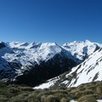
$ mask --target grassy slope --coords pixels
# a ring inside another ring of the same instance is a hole
[[[76,88],[62,88],[52,89],[38,90],[34,90],[30,87],[21,86],[15,85],[8,85],[4,83],[0,82],[0,102],[68,102],[73,99],[78,100],[78,102],[96,102],[96,99],[101,99],[102,97],[102,82],[96,82],[85,84],[83,84],[79,86]]]

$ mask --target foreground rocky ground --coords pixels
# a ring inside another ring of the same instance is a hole
[[[98,102],[95,100],[102,99],[102,82],[95,82],[84,84],[81,85],[75,88],[74,87],[70,88],[61,87],[54,89],[35,90],[32,89],[32,87],[23,86],[15,85],[7,85],[6,83],[0,82],[0,102],[71,102],[71,100],[74,100],[78,102]]]

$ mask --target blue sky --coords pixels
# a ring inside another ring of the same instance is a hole
[[[54,42],[61,43],[68,42],[76,40],[84,40],[88,39],[92,41],[102,42],[102,0],[0,0],[0,40],[8,42],[9,41],[19,41],[24,42],[22,41],[34,42],[32,41],[41,42]]]

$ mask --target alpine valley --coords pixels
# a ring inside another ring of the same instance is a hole
[[[0,80],[10,83],[19,84],[30,86],[33,86],[35,89],[44,88],[63,87],[70,87],[77,86],[83,83],[86,83],[96,81],[101,81],[102,79],[102,45],[98,43],[85,40],[87,41],[76,41],[68,43],[63,44],[62,46],[57,44],[58,43],[31,43],[23,42],[25,43],[15,42],[0,42]]]

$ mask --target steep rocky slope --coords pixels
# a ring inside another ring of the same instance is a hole
[[[45,83],[37,87],[34,88],[46,88],[46,85],[49,85],[49,87],[71,87],[75,86],[74,87],[84,83],[87,83],[97,81],[101,81],[102,79],[102,48],[101,48],[92,54],[83,62],[76,67],[72,68],[73,69],[69,72],[66,72],[63,74],[59,76],[49,80]]]

